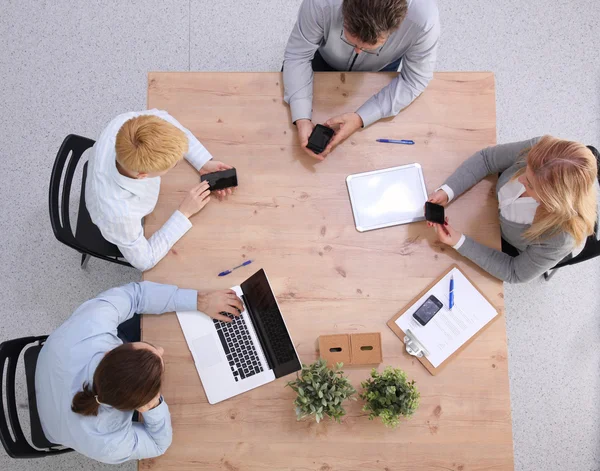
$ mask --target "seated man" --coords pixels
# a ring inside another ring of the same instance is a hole
[[[143,272],[153,267],[167,254],[170,249],[192,226],[189,218],[202,209],[210,201],[208,183],[199,183],[190,190],[179,207],[158,231],[146,240],[141,220],[153,210],[158,200],[161,178],[184,157],[202,174],[232,168],[220,162],[213,160],[210,154],[192,133],[166,112],[154,109],[149,111],[124,113],[112,120],[93,147],[93,153],[90,158],[86,188],[86,205],[92,220],[99,228],[105,239],[117,246],[127,261]],[[231,189],[218,192],[220,196],[231,193]]]
[[[433,76],[440,28],[438,11],[435,0],[304,0],[300,8],[298,19],[289,38],[284,57],[283,79],[284,83],[284,100],[290,105],[292,121],[296,124],[301,145],[306,153],[321,160],[337,145],[356,131],[386,117],[395,116],[422,93]],[[338,130],[323,153],[317,155],[305,147],[314,126],[312,122],[313,71],[397,71],[398,75],[386,86],[364,103],[358,110],[331,118],[324,124]]]
[[[165,364],[162,358],[164,349],[145,342],[123,343],[118,332],[119,325],[131,319],[138,313],[150,314],[181,310],[199,310],[216,319],[231,323],[230,318],[219,313],[226,312],[237,316],[244,308],[232,289],[203,294],[196,291],[147,282],[130,284],[109,290],[80,306],[68,320],[49,336],[39,354],[35,380],[38,410],[44,434],[52,442],[70,447],[89,457],[105,463],[116,464],[129,460],[155,457],[164,453],[173,440],[169,410],[160,393]],[[136,409],[143,417],[143,424],[131,422]]]

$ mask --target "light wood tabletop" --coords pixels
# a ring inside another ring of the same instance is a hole
[[[221,470],[232,471],[299,470],[331,471],[346,470],[513,470],[513,456],[505,320],[502,315],[436,377],[404,352],[404,345],[385,323],[453,263],[457,263],[503,314],[503,284],[437,241],[433,231],[423,222],[360,233],[355,228],[345,180],[349,174],[418,162],[422,165],[428,193],[436,189],[465,158],[496,140],[494,75],[488,72],[437,73],[422,96],[395,118],[381,121],[353,135],[321,163],[302,153],[284,101],[281,73],[149,73],[148,108],[165,109],[197,136],[215,158],[238,168],[239,189],[226,201],[213,200],[192,219],[193,227],[155,268],[144,273],[143,279],[203,290],[223,289],[239,284],[261,267],[268,275],[302,362],[309,363],[318,358],[317,338],[324,333],[382,332],[384,364],[402,368],[415,381],[421,394],[421,405],[413,417],[391,431],[378,420],[369,421],[360,401],[349,403],[343,423],[296,421],[293,404],[295,393],[284,385],[294,374],[216,405],[209,405],[175,314],[143,317],[143,339],[165,348],[166,371],[163,393],[171,411],[174,441],[164,456],[140,462],[140,470]],[[393,73],[317,73],[314,82],[314,122],[321,122],[342,112],[353,111],[391,80]],[[500,235],[493,178],[489,177],[452,203],[446,211],[453,226],[483,243],[500,248]],[[198,182],[198,173],[184,160],[162,179],[158,205],[145,221],[146,236],[158,229],[179,205],[188,189]],[[345,370],[359,392],[361,380],[368,378],[370,367],[350,367]],[[376,138],[414,139],[414,146],[375,143]],[[255,262],[220,279],[216,274],[251,258]]]

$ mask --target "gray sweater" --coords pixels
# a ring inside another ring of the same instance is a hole
[[[546,239],[532,242],[524,238],[523,233],[531,226],[506,220],[499,212],[502,237],[521,252],[516,258],[479,243],[468,237],[457,251],[497,278],[512,283],[521,283],[529,281],[541,275],[566,257],[575,247],[574,239],[570,234],[563,232],[557,233]],[[528,140],[489,147],[478,152],[463,163],[445,182],[452,190],[456,198],[488,175],[502,172],[496,187],[496,193],[511,179],[518,170],[526,166],[525,156],[523,151],[530,148],[541,139],[539,137]]]
[[[433,76],[440,30],[438,9],[435,0],[409,0],[407,15],[397,30],[392,33],[377,55],[364,53],[356,54],[352,47],[340,39],[343,27],[342,0],[303,0],[298,17],[285,49],[283,77],[285,92],[284,99],[290,105],[292,121],[312,118],[313,78],[311,62],[317,49],[328,64],[339,71],[378,71],[402,57],[402,64],[398,76],[360,107],[357,111],[366,127],[382,118],[396,115],[422,93]]]

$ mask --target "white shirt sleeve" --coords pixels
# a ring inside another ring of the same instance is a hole
[[[116,244],[127,261],[136,268],[142,271],[148,270],[156,265],[168,252],[171,248],[192,226],[191,222],[178,209],[172,215],[159,230],[157,230],[148,240],[144,235],[143,227],[140,220],[136,227],[126,231],[129,235],[121,235],[116,239],[107,234],[104,236],[111,242]]]
[[[192,133],[186,128],[181,125],[178,121],[165,111],[159,111],[154,114],[177,127],[185,133],[188,138],[189,146],[188,151],[183,157],[199,171],[208,161],[212,159],[212,155],[208,151]]]
[[[448,202],[452,201],[454,197],[454,193],[452,189],[446,184],[443,184],[443,185],[435,190],[435,191],[442,190],[448,195]]]
[[[462,246],[465,241],[466,238],[464,234],[462,234],[460,239],[459,240],[453,247],[456,251],[457,250]]]

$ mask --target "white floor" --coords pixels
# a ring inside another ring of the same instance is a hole
[[[79,255],[54,240],[48,218],[47,199],[50,170],[58,147],[66,134],[75,133],[95,138],[114,114],[146,107],[146,72],[158,70],[278,71],[300,0],[218,0],[143,0],[134,2],[53,0],[43,2],[2,0],[0,8],[0,243],[0,340],[52,332],[81,302],[112,286],[139,279],[138,272],[92,259],[86,271],[79,269]],[[509,141],[547,133],[600,145],[600,60],[600,8],[596,0],[549,1],[545,0],[439,0],[443,30],[437,70],[493,70],[497,78],[498,142]],[[516,470],[576,471],[600,469],[599,419],[600,313],[600,261],[592,261],[560,271],[551,282],[537,281],[524,286],[505,286]],[[31,461],[14,461],[1,451],[0,470],[110,469],[74,453],[57,458]],[[120,466],[133,471],[133,462]]]

